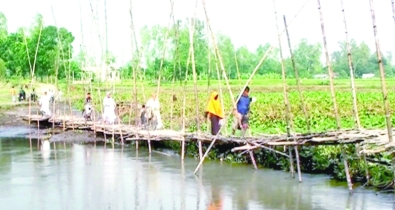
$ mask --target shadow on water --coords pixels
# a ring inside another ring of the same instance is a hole
[[[149,155],[147,150],[141,148],[137,152],[134,146],[106,145],[92,144],[84,145],[59,142],[51,143],[48,148],[42,144],[38,148],[36,140],[29,144],[29,139],[19,138],[0,138],[0,199],[1,209],[114,209],[224,209],[392,209],[393,195],[389,194],[377,194],[373,191],[358,187],[353,195],[349,195],[347,186],[331,180],[328,176],[303,174],[304,183],[300,183],[285,172],[266,169],[253,170],[251,166],[236,165],[213,161],[206,161],[198,173],[194,176],[193,172],[197,164],[196,160],[187,157],[182,164],[179,156],[171,153],[153,153]]]

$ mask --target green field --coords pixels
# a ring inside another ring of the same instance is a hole
[[[212,90],[222,90],[225,113],[230,113],[232,106],[232,101],[225,81],[221,81],[221,85],[217,80],[200,80],[197,84],[198,104],[196,100],[193,81],[188,81],[186,87],[179,82],[161,82],[159,96],[162,108],[162,117],[166,125],[175,129],[180,129],[184,94],[186,98],[186,115],[189,131],[197,128],[196,118],[199,119],[201,130],[207,130],[207,125],[203,114],[209,94]],[[256,103],[252,105],[251,125],[253,133],[284,133],[286,128],[283,85],[281,80],[255,79],[248,85],[251,89],[250,95],[258,98]],[[329,82],[325,80],[303,79],[301,85],[302,92],[304,97],[312,131],[319,132],[336,128],[332,101],[329,86]],[[361,124],[364,128],[385,128],[383,101],[381,91],[381,83],[379,79],[359,80],[356,83],[358,108]],[[73,89],[69,95],[67,82],[60,81],[58,87],[65,93],[64,98],[72,101],[73,106],[81,108],[84,95],[83,90],[92,92],[96,108],[100,110],[100,103],[106,91],[113,89],[113,84],[109,83],[77,84],[70,85]],[[342,128],[353,128],[352,103],[350,81],[346,79],[336,79],[335,84],[336,96]],[[297,132],[307,132],[307,126],[295,80],[289,79],[287,83],[294,127]],[[117,102],[134,102],[132,81],[124,80],[115,84],[115,92],[114,97]],[[150,94],[156,91],[157,85],[154,80],[137,83],[137,91],[138,103],[143,103],[149,98]],[[1,101],[4,105],[10,98],[10,84],[17,85],[17,91],[20,84],[27,84],[29,81],[13,81],[3,84],[0,93]],[[391,110],[394,110],[395,94],[391,91],[395,89],[395,79],[391,79],[386,81]],[[231,80],[229,82],[234,98],[238,95],[245,84],[246,80]],[[124,115],[123,120],[127,123],[129,116]],[[173,95],[176,95],[177,100],[173,101]],[[199,115],[195,116],[197,107]],[[40,90],[41,83],[36,87]]]

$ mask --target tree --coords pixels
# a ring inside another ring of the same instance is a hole
[[[7,20],[5,16],[1,11],[0,14],[0,41],[3,40],[5,40],[7,38],[8,34]]]
[[[308,43],[307,39],[302,39],[295,48],[294,52],[293,50],[297,70],[299,71],[299,76],[302,77],[308,77],[315,74],[324,72],[323,71],[322,64],[320,60],[322,53],[321,49],[321,45],[320,43],[316,43],[312,44]]]
[[[6,66],[4,61],[0,58],[0,78],[6,78],[6,72],[7,74],[6,70],[7,72]]]

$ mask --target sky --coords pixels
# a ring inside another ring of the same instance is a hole
[[[20,27],[30,27],[37,13],[44,15],[45,25],[53,25],[67,28],[75,37],[74,46],[77,53],[82,45],[86,46],[91,56],[99,56],[100,49],[105,46],[104,41],[100,44],[99,37],[104,40],[105,35],[104,18],[104,8],[106,8],[108,27],[108,48],[117,58],[117,64],[122,65],[131,59],[131,34],[129,8],[132,1],[134,23],[137,30],[145,25],[150,26],[157,24],[168,26],[171,9],[170,0],[120,0],[106,1],[106,7],[103,0],[0,0],[0,12],[4,13],[7,19],[9,32],[14,32]],[[210,23],[213,30],[229,36],[236,47],[246,46],[253,51],[260,45],[270,43],[277,47],[278,45],[276,25],[273,4],[273,0],[205,0]],[[305,38],[312,42],[322,43],[322,34],[317,0],[276,0],[276,5],[280,31],[284,30],[282,15],[286,15],[292,46],[296,45],[300,39]],[[347,23],[349,37],[359,42],[363,41],[369,45],[372,51],[375,51],[375,45],[369,0],[343,0]],[[321,5],[329,53],[338,50],[338,40],[345,40],[345,32],[340,0],[321,0]],[[391,0],[373,0],[375,9],[378,36],[383,53],[389,51],[394,52],[395,42],[395,24],[392,11]],[[176,19],[182,19],[193,16],[196,0],[174,0],[174,15]],[[284,55],[289,56],[289,51],[285,32],[281,36]],[[197,18],[205,19],[202,0],[198,0]]]

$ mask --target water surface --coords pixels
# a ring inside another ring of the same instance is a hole
[[[197,164],[196,160],[188,158],[181,164],[180,157],[169,152],[170,156],[157,153],[149,154],[143,147],[137,152],[133,146],[120,147],[122,146],[85,145],[65,143],[51,143],[51,151],[41,151],[37,143],[21,138],[1,138],[0,143],[0,210],[29,209],[191,209],[302,209],[392,209],[394,198],[392,194],[377,194],[372,190],[367,190],[361,187],[356,188],[354,194],[350,196],[346,184],[333,181],[327,176],[303,174],[303,183],[299,183],[286,172],[264,169],[254,170],[252,166],[247,166],[210,161],[206,161],[198,175],[192,175]]]

